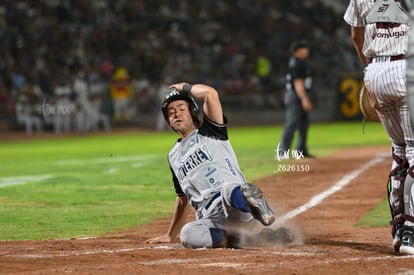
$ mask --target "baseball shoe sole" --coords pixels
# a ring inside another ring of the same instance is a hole
[[[413,255],[414,255],[414,247],[406,246],[402,245],[401,247],[400,245],[399,252],[400,254]]]
[[[266,200],[264,194],[258,187],[250,183],[246,183],[241,186],[241,190],[244,197],[250,208],[252,216],[256,219],[260,221],[263,225],[268,226],[272,224],[276,220],[273,212]]]

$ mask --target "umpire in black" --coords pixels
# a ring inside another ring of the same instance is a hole
[[[286,110],[286,119],[281,140],[278,146],[278,156],[282,155],[286,158],[289,158],[290,149],[294,135],[296,130],[298,130],[298,137],[296,145],[296,152],[295,157],[299,151],[301,157],[313,157],[309,152],[307,146],[307,135],[310,122],[309,113],[313,108],[313,104],[311,100],[312,84],[311,71],[306,61],[309,55],[309,45],[307,41],[303,40],[296,40],[291,45],[291,56],[289,60],[286,77],[286,89],[284,99]]]

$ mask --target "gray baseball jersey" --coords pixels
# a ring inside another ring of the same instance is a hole
[[[216,193],[221,192],[223,185],[237,183],[241,185],[247,180],[240,170],[239,165],[232,147],[228,139],[227,126],[216,124],[205,118],[202,126],[184,139],[179,139],[169,153],[168,158],[173,177],[174,184],[177,195],[186,195],[190,203],[198,213],[205,206]]]

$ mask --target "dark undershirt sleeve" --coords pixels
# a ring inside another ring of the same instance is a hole
[[[202,125],[199,129],[199,134],[205,136],[218,139],[219,140],[228,140],[227,122],[227,118],[223,115],[224,122],[223,124],[219,124],[212,121],[205,117]]]
[[[181,196],[185,195],[184,192],[183,192],[178,180],[176,176],[171,167],[170,168],[172,174],[172,178],[176,194],[179,196]]]

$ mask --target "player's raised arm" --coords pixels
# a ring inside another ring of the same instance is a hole
[[[171,85],[170,88],[174,88],[180,91],[188,92],[194,97],[204,102],[203,107],[203,111],[205,116],[210,120],[216,123],[220,124],[224,123],[223,117],[223,113],[221,104],[218,93],[214,88],[203,84],[197,84],[191,85],[187,83],[184,82]]]

